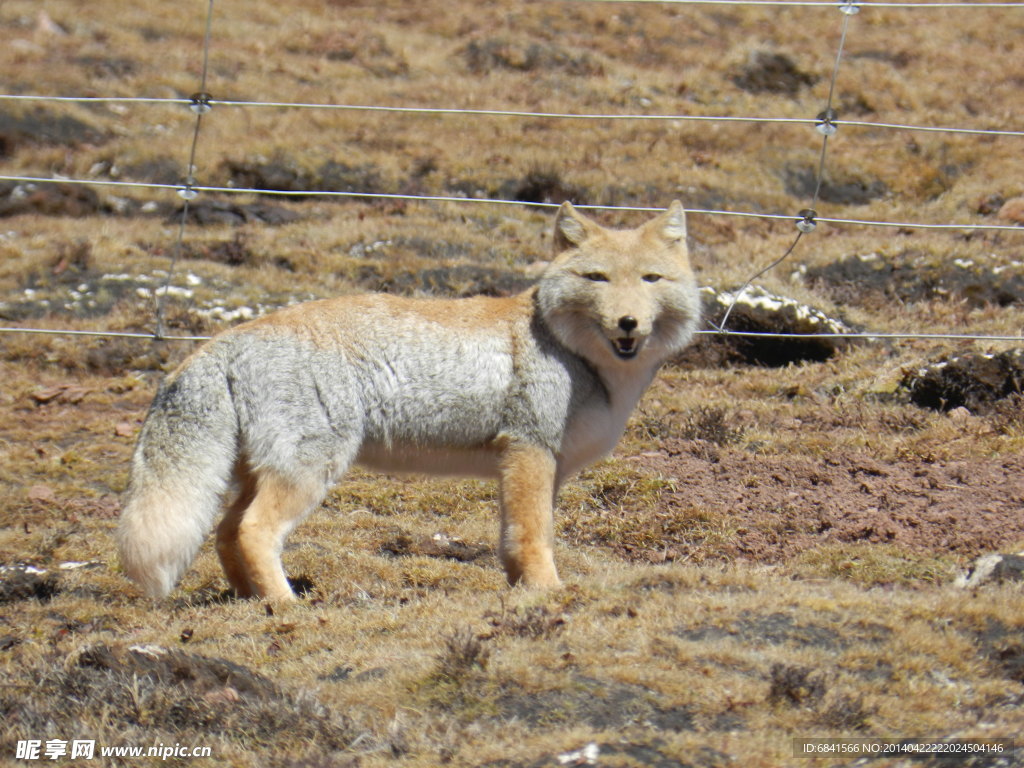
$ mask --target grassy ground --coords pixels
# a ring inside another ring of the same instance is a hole
[[[209,545],[168,601],[143,601],[121,575],[110,544],[133,441],[161,375],[192,349],[187,342],[0,335],[0,566],[28,565],[47,572],[0,571],[0,763],[13,762],[19,739],[94,739],[101,745],[209,745],[216,763],[237,766],[542,766],[587,763],[580,750],[593,742],[602,766],[855,766],[855,757],[795,757],[795,738],[1018,739],[1024,722],[1024,597],[1018,584],[957,591],[949,581],[979,553],[1024,549],[1024,423],[1015,397],[943,413],[914,406],[901,382],[925,363],[972,350],[1001,351],[1006,345],[927,340],[852,345],[825,361],[764,368],[700,353],[667,367],[643,401],[614,457],[573,479],[560,498],[557,557],[568,587],[548,594],[507,589],[495,558],[494,488],[484,482],[352,474],[291,537],[284,562],[307,591],[304,603],[281,614],[230,598]],[[208,88],[215,98],[585,112],[813,117],[824,105],[842,17],[833,9],[698,8],[654,3],[268,3],[217,2]],[[203,121],[195,169],[199,183],[659,206],[679,197],[688,207],[793,214],[805,206],[821,138],[807,126],[459,117],[216,107]],[[830,143],[822,216],[966,224],[953,233],[822,225],[760,283],[872,331],[1020,333],[1022,236],[968,228],[997,221],[1002,203],[1024,194],[1020,139],[844,128]],[[169,331],[201,335],[292,301],[364,290],[455,295],[513,292],[530,281],[549,251],[550,212],[517,206],[200,196],[194,207],[166,308]],[[152,295],[174,253],[180,200],[170,191],[0,186],[0,315],[7,326],[147,331],[154,323]],[[864,9],[852,19],[836,93],[841,119],[1020,129],[1020,11]],[[7,93],[186,96],[198,90],[205,5],[6,1],[0,8],[0,78]],[[0,163],[4,173],[179,183],[195,118],[182,106],[0,104]],[[729,289],[781,254],[794,238],[792,223],[692,215],[691,248],[702,283]],[[940,765],[936,759],[877,758],[871,765]],[[1024,765],[1004,752],[1000,762],[975,756],[960,765]],[[634,224],[644,215],[607,212],[607,224]]]

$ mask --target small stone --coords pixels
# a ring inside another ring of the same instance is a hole
[[[961,423],[967,421],[972,415],[970,411],[965,407],[959,406],[952,409],[948,412],[948,416],[952,421]]]
[[[202,698],[208,705],[216,707],[236,705],[241,701],[241,697],[239,693],[235,688],[226,685],[224,687],[211,690],[203,694]]]
[[[46,505],[50,505],[55,504],[57,500],[55,492],[49,486],[42,484],[36,484],[29,488],[27,495],[28,500],[35,503]]]
[[[597,765],[598,758],[600,754],[600,749],[598,743],[592,742],[577,750],[564,753],[557,756],[557,761],[559,765],[568,766],[580,766]]]
[[[1024,224],[1024,196],[1009,199],[1000,208],[997,215],[997,218],[1019,224]]]
[[[954,585],[960,588],[972,588],[991,583],[998,584],[1009,581],[1024,581],[1024,552],[1016,554],[988,554],[979,558],[963,573],[954,580]]]

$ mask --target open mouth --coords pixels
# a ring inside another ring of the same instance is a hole
[[[611,340],[613,349],[618,357],[622,359],[631,359],[637,355],[639,348],[638,339],[631,337],[623,337]]]

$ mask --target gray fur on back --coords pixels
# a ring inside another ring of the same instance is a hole
[[[158,394],[153,408],[183,412],[191,408],[175,402],[182,378],[188,378],[191,398],[199,389],[210,403],[223,400],[216,388],[226,386],[237,425],[240,455],[254,468],[301,474],[324,483],[332,483],[352,461],[387,453],[413,450],[481,448],[500,436],[523,439],[558,453],[568,420],[588,401],[607,397],[599,378],[584,361],[564,349],[537,319],[531,332],[518,337],[527,348],[514,351],[506,338],[491,334],[453,335],[449,329],[414,316],[398,320],[410,324],[406,332],[383,337],[370,315],[337,331],[346,335],[344,346],[315,345],[287,328],[260,326],[218,337],[199,353],[194,362]],[[490,475],[494,472],[485,466],[468,472]],[[187,425],[177,442],[189,441]],[[464,474],[465,467],[451,466],[451,473]],[[411,455],[409,469],[419,468]]]

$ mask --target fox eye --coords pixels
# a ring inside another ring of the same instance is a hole
[[[642,279],[646,282],[652,283],[660,281],[663,276],[655,273],[650,273],[642,276]]]
[[[581,276],[590,281],[597,282],[609,282],[609,277],[604,273],[595,271],[593,272],[587,272]]]

